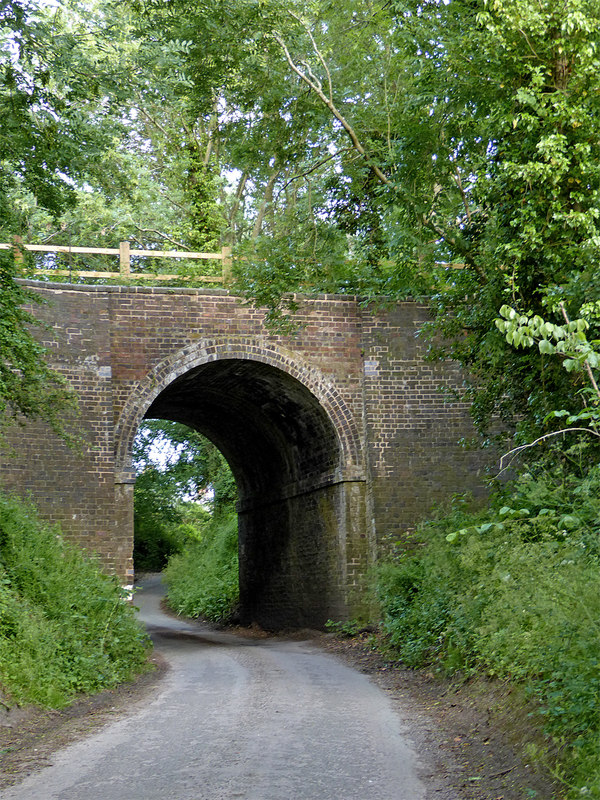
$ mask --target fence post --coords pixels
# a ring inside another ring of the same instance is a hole
[[[23,246],[23,237],[16,235],[12,237],[13,252],[14,256],[15,264],[21,270],[24,266],[24,254],[22,244]]]
[[[231,256],[232,250],[231,246],[225,246],[221,248],[222,264],[222,277],[224,286],[226,286],[232,281],[232,260]]]
[[[120,242],[119,248],[120,264],[120,273],[123,278],[130,278],[130,243],[127,241],[123,242]]]

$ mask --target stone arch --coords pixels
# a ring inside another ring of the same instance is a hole
[[[247,360],[266,364],[282,371],[302,384],[316,399],[327,414],[337,435],[341,452],[340,473],[349,478],[363,478],[364,468],[361,438],[354,418],[332,381],[328,379],[316,368],[284,348],[258,340],[254,342],[236,342],[229,338],[225,341],[208,340],[185,347],[158,363],[135,387],[127,397],[115,428],[115,464],[117,476],[131,477],[131,452],[134,438],[141,422],[149,408],[162,391],[179,378],[194,369],[218,360]]]
[[[162,418],[184,423],[213,440],[228,461],[238,484],[238,511],[241,617],[244,622],[256,621],[264,627],[320,626],[330,617],[344,616],[347,607],[349,569],[364,559],[357,551],[366,548],[366,505],[359,432],[351,414],[332,381],[297,356],[270,343],[205,340],[182,349],[161,362],[129,393],[116,430],[116,483],[133,482],[130,459],[133,438],[143,418]]]

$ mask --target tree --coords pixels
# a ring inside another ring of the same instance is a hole
[[[236,498],[236,486],[229,467],[216,447],[203,436],[181,424],[163,420],[148,420],[139,430],[134,443],[133,459],[137,474],[134,496],[135,516],[135,537],[134,560],[138,569],[160,570],[164,567],[169,556],[181,550],[190,534],[200,539],[202,530],[211,517],[232,509]]]
[[[236,178],[235,190],[229,196],[229,240],[238,245],[237,288],[277,312],[282,294],[296,290],[323,291],[367,289],[379,279],[378,262],[387,254],[382,187],[385,183],[392,135],[393,76],[399,71],[393,41],[393,19],[384,4],[315,2],[310,4],[237,0],[197,4],[176,0],[167,4],[154,2],[143,4],[142,24],[159,31],[171,46],[186,45],[183,74],[191,87],[189,102],[200,118],[213,114],[214,124],[212,159],[215,169]]]
[[[99,155],[110,143],[111,127],[106,124],[112,113],[111,103],[106,103],[101,79],[105,62],[111,61],[111,44],[108,30],[103,50],[95,47],[90,27],[97,18],[93,6],[84,9],[77,4],[46,6],[32,0],[12,0],[4,4],[0,16],[0,171],[3,192],[0,219],[1,228],[11,234],[26,232],[27,216],[22,212],[29,206],[37,206],[56,216],[75,203],[75,186],[89,175],[101,173]]]
[[[561,321],[557,300],[565,300],[569,315],[578,317],[581,303],[598,299],[598,201],[599,177],[598,96],[594,88],[598,64],[596,52],[600,30],[600,10],[595,3],[570,0],[558,3],[510,0],[506,2],[450,3],[444,16],[458,10],[476,36],[446,35],[435,92],[430,128],[435,125],[437,140],[434,174],[436,190],[421,227],[436,232],[428,258],[463,262],[464,269],[444,272],[431,282],[436,335],[443,334],[451,343],[435,351],[459,359],[474,377],[467,391],[474,402],[475,418],[483,427],[498,410],[507,417],[520,413],[533,432],[539,430],[549,411],[562,406],[573,385],[557,363],[541,354],[517,353],[500,338],[493,322],[505,302],[531,315],[549,312],[555,323]]]
[[[214,509],[233,503],[236,497],[235,482],[228,465],[218,449],[204,436],[182,424],[164,420],[146,420],[139,430],[134,443],[133,459],[139,481],[146,474],[152,475],[152,481],[161,484],[160,492],[165,499],[165,510],[169,506],[173,508],[182,501],[204,501]]]
[[[258,256],[242,264],[240,286],[275,308],[284,290],[305,289],[429,296],[433,312],[432,355],[460,360],[471,375],[464,388],[482,431],[497,413],[507,422],[523,416],[534,430],[572,388],[558,364],[508,347],[493,323],[501,306],[508,302],[534,315],[561,298],[574,318],[580,304],[598,298],[599,98],[595,90],[600,12],[594,0],[405,0],[389,3],[289,3],[228,0],[192,11],[184,0],[159,6],[174,30],[195,43],[186,62],[197,105],[208,109],[209,91],[224,107],[219,133],[231,166],[260,163],[257,141],[265,141],[262,174],[263,204],[254,204],[257,225],[244,254]],[[226,148],[236,130],[247,148]],[[391,268],[379,264],[387,255]]]
[[[71,441],[66,426],[66,415],[76,410],[76,396],[62,376],[46,364],[45,351],[32,332],[32,328],[39,324],[25,308],[24,304],[36,302],[36,296],[15,281],[15,262],[11,253],[0,253],[0,431],[8,423],[23,417],[44,419],[60,435]]]
[[[3,188],[0,225],[4,240],[18,232],[29,239],[65,244],[84,239],[86,244],[113,246],[123,239],[135,240],[143,248],[219,249],[222,215],[216,203],[221,182],[203,165],[211,134],[191,119],[186,106],[187,87],[180,77],[181,46],[160,44],[147,31],[137,32],[127,6],[99,0],[83,5],[77,0],[52,5],[16,0],[6,6],[0,19],[0,119],[3,133],[0,139],[0,169]]]

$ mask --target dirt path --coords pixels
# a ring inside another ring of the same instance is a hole
[[[385,695],[395,718],[389,718],[383,704],[388,739],[401,733],[410,758],[419,765],[414,785],[409,794],[392,793],[390,786],[406,786],[406,778],[392,771],[388,776],[388,762],[398,760],[398,753],[389,751],[389,741],[373,745],[385,758],[373,761],[377,776],[366,777],[367,783],[352,794],[364,770],[364,751],[345,760],[350,782],[345,788],[328,788],[318,779],[313,787],[314,773],[329,771],[320,753],[331,737],[322,735],[326,718],[318,712],[327,695],[331,695],[340,680],[338,671],[318,680],[326,687],[308,700],[312,713],[289,717],[270,742],[262,738],[282,712],[296,714],[295,707],[306,707],[308,676],[319,658],[314,642],[296,642],[270,638],[236,646],[243,661],[224,673],[222,662],[214,673],[227,684],[227,696],[236,685],[239,697],[228,709],[235,727],[248,676],[244,659],[260,654],[261,669],[282,674],[277,693],[290,681],[290,658],[299,654],[303,667],[294,666],[293,684],[305,686],[296,698],[282,695],[274,701],[272,682],[267,695],[256,696],[245,728],[233,727],[231,737],[213,731],[210,736],[218,742],[212,751],[210,743],[197,741],[193,749],[202,756],[197,766],[204,777],[208,764],[218,783],[198,794],[198,772],[193,779],[188,775],[176,793],[156,795],[181,800],[188,797],[186,785],[195,786],[193,798],[246,797],[273,800],[319,798],[323,800],[376,797],[380,800],[524,800],[535,797],[550,800],[553,786],[523,761],[521,738],[528,733],[522,725],[514,725],[513,706],[504,690],[484,684],[456,689],[422,673],[392,669],[362,641],[337,640],[327,635],[317,639],[318,647],[336,655],[324,661],[335,663],[342,660],[367,676]],[[47,766],[62,758],[60,751],[69,743],[108,730],[114,721],[133,719],[159,700],[172,676],[159,656],[157,670],[130,685],[81,701],[60,712],[28,712],[12,720],[12,727],[0,725],[0,789],[6,788],[43,769],[43,783],[30,783],[14,798],[107,798],[106,787],[93,791],[67,787],[50,794]],[[209,634],[186,633],[187,623],[178,621],[183,628],[159,633],[171,647],[178,642],[197,659],[198,650],[226,652],[227,634],[218,646]],[[321,743],[315,753],[304,747],[297,749],[294,743],[298,726],[307,725],[309,716],[320,718],[319,728],[310,734]],[[329,770],[337,767],[357,741],[338,745],[329,760]],[[340,727],[339,716],[343,703],[334,709],[336,738],[352,724],[347,718]],[[290,762],[300,762],[299,787],[289,784]],[[210,709],[205,697],[201,709],[200,726],[206,727]],[[366,702],[370,716],[382,701],[369,693]],[[230,769],[242,760],[242,781],[237,785]],[[214,709],[221,716],[228,698],[216,695]],[[256,793],[245,793],[243,787],[262,782]],[[175,730],[183,725],[179,710],[173,720]],[[149,755],[145,769],[151,773],[157,768]],[[149,624],[160,628],[165,624],[156,616]],[[352,774],[352,759],[360,762],[360,770]],[[227,784],[231,787],[223,796],[217,791]],[[130,760],[125,770],[126,784],[131,767]],[[283,774],[288,782],[276,788]],[[82,751],[71,751],[80,762]],[[187,681],[198,685],[188,672]],[[241,683],[233,678],[237,670]],[[141,787],[148,798],[148,787]]]

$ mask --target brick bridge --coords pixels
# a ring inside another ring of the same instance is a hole
[[[240,587],[243,618],[270,627],[315,625],[354,613],[363,575],[389,543],[399,540],[434,503],[453,492],[477,488],[481,457],[456,445],[460,437],[471,433],[464,405],[445,402],[438,387],[458,384],[461,375],[455,365],[426,363],[416,332],[427,315],[425,306],[405,302],[385,311],[361,307],[355,298],[329,295],[301,301],[296,317],[300,325],[296,336],[277,336],[263,327],[263,314],[224,291],[68,285],[28,282],[49,303],[33,310],[50,325],[42,335],[53,362],[79,392],[81,412],[76,429],[86,437],[83,452],[72,452],[43,425],[30,423],[12,432],[14,451],[10,458],[3,454],[2,483],[10,490],[31,494],[46,518],[59,522],[68,536],[99,556],[125,583],[132,583],[133,497],[132,442],[144,417],[179,421],[203,433],[219,447],[232,468],[239,490]]]

